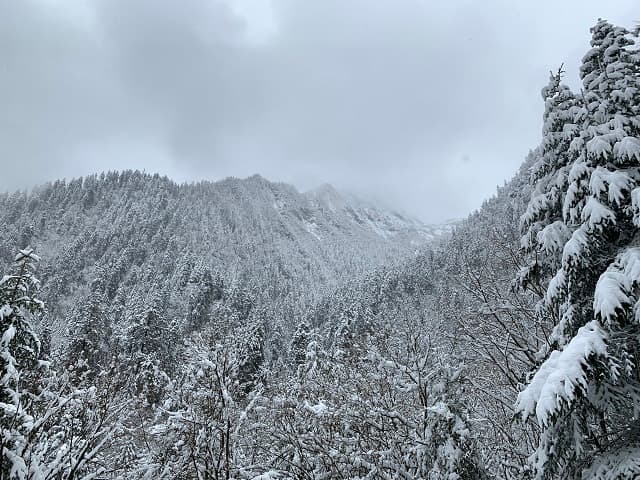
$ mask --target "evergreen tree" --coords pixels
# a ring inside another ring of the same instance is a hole
[[[542,311],[555,313],[558,319],[547,348],[542,353],[546,358],[518,399],[517,407],[524,417],[535,416],[542,431],[540,442],[531,462],[536,478],[582,478],[590,471],[599,471],[600,478],[614,478],[603,472],[603,465],[615,452],[618,464],[633,465],[640,434],[635,414],[640,398],[638,351],[640,338],[635,316],[640,280],[640,251],[637,246],[636,194],[640,175],[639,100],[640,88],[640,60],[633,36],[626,30],[600,20],[592,30],[592,48],[584,57],[581,71],[584,107],[577,118],[580,122],[579,135],[571,141],[568,151],[571,160],[566,193],[562,201],[562,220],[571,234],[561,245],[562,253],[558,264],[549,262],[548,268],[556,270],[548,284]],[[621,478],[636,478],[640,471],[631,467]],[[545,244],[538,244],[535,252],[540,253]],[[631,452],[627,458],[620,458],[624,451]]]
[[[427,420],[428,437],[432,451],[432,464],[427,478],[431,480],[447,480],[454,478],[461,480],[481,480],[488,477],[479,457],[476,442],[470,427],[462,400],[462,391],[465,381],[463,377],[463,365],[455,369],[449,365],[445,365],[436,370],[440,377],[429,386],[433,404],[428,407]]]
[[[80,360],[86,362],[86,368],[92,371],[94,376],[102,369],[108,367],[112,356],[108,344],[111,334],[111,328],[106,305],[106,299],[100,281],[94,281],[88,297],[82,301],[72,310],[68,328],[69,343],[66,356],[67,364],[74,364]]]
[[[563,71],[561,67],[557,73],[551,73],[549,83],[542,91],[545,107],[543,118],[543,139],[541,145],[534,153],[536,160],[530,170],[530,180],[534,187],[528,207],[521,220],[522,226],[527,232],[522,238],[522,247],[526,253],[534,253],[530,264],[523,268],[519,275],[520,285],[541,293],[545,282],[552,276],[560,261],[561,250],[571,233],[570,228],[564,223],[562,205],[564,195],[567,190],[571,165],[570,144],[579,133],[578,125],[574,122],[580,110],[580,99],[574,95],[568,87],[561,83]]]
[[[163,313],[166,309],[166,297],[155,284],[146,300],[127,327],[125,354],[127,370],[132,376],[136,394],[141,394],[148,403],[152,405],[160,401],[169,380],[164,368],[169,368],[175,363],[171,361],[175,350],[175,326],[170,320],[163,317]]]
[[[0,409],[0,450],[0,478],[22,478],[26,476],[28,467],[22,457],[33,421],[32,414],[28,408],[31,402],[30,396],[34,393],[32,382],[36,380],[40,345],[38,338],[32,328],[31,317],[41,312],[44,304],[31,295],[39,284],[33,273],[34,263],[40,259],[29,247],[16,254],[13,273],[0,279]]]
[[[295,365],[302,365],[305,361],[306,357],[307,347],[311,339],[311,332],[309,327],[304,321],[299,323],[292,337],[290,349],[290,357]]]
[[[265,332],[263,320],[259,315],[252,315],[246,324],[235,330],[234,334],[238,361],[238,381],[245,393],[249,393],[260,384],[262,374],[262,369],[264,361],[264,352]]]
[[[40,259],[28,248],[16,255],[14,273],[4,277],[0,282],[0,359],[2,367],[0,398],[0,478],[9,480],[80,479],[94,478],[107,470],[104,465],[110,461],[106,451],[126,416],[127,401],[120,400],[109,386],[111,379],[101,382],[99,389],[94,386],[80,389],[74,387],[66,374],[58,376],[49,367],[49,363],[39,360],[39,342],[31,326],[33,318],[43,310],[43,303],[32,295],[39,283],[33,275],[34,264]]]

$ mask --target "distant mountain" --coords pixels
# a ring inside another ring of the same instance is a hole
[[[409,256],[447,230],[447,226],[432,228],[417,220],[375,206],[327,186],[302,194],[290,185],[270,182],[257,175],[245,179],[229,178],[221,181],[179,185],[165,177],[131,171],[106,173],[68,181],[58,181],[24,192],[0,195],[0,262],[7,264],[18,247],[33,246],[42,258],[39,272],[54,334],[53,344],[64,344],[72,334],[68,325],[87,319],[86,305],[96,297],[106,336],[125,331],[136,311],[161,298],[160,315],[168,321],[177,319],[179,330],[191,330],[213,321],[213,304],[223,301],[241,313],[236,317],[247,318],[250,309],[284,301],[290,304],[282,324],[295,324],[295,306],[309,302],[320,293],[377,266]],[[237,308],[239,295],[249,298],[250,308]]]
[[[323,211],[328,211],[342,218],[345,223],[354,223],[360,228],[371,231],[384,238],[409,243],[415,246],[422,245],[426,242],[434,240],[451,231],[453,222],[440,225],[427,225],[416,219],[394,211],[383,209],[370,202],[361,199],[351,194],[339,192],[329,184],[325,184],[320,187],[305,193],[317,207]]]

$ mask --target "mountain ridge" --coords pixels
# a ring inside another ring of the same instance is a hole
[[[65,186],[71,189],[84,189],[90,191],[96,184],[112,175],[137,175],[164,184],[172,193],[187,189],[203,189],[227,191],[237,190],[241,185],[253,185],[263,192],[270,191],[276,198],[272,204],[279,213],[285,213],[283,197],[303,199],[326,212],[344,211],[349,219],[362,226],[367,226],[375,233],[387,239],[402,231],[415,236],[413,245],[423,245],[422,239],[429,241],[450,231],[450,225],[456,221],[429,224],[396,209],[388,209],[369,200],[365,200],[353,194],[339,190],[327,183],[306,191],[300,191],[294,185],[267,179],[258,173],[244,178],[231,176],[218,180],[201,180],[189,182],[176,182],[166,175],[154,174],[136,170],[106,172],[68,179],[61,179],[34,186],[30,189],[0,193],[0,198],[22,198],[29,201],[53,188]],[[306,225],[307,229],[314,237],[318,238],[313,225]]]

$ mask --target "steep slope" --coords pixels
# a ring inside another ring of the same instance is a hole
[[[76,334],[92,315],[86,306],[95,304],[93,325],[103,325],[99,337],[130,336],[129,328],[135,316],[155,303],[163,322],[176,321],[178,331],[197,329],[212,321],[212,308],[222,302],[230,309],[235,322],[246,320],[253,306],[278,308],[277,321],[287,326],[297,310],[324,288],[337,286],[341,281],[393,259],[402,258],[434,238],[434,232],[416,220],[382,210],[326,186],[314,192],[300,193],[289,185],[270,182],[259,176],[180,186],[161,176],[128,171],[46,184],[30,193],[0,194],[0,262],[9,261],[17,246],[32,245],[43,259],[39,272],[54,334],[53,343],[59,345],[75,335],[68,327],[75,324]]]

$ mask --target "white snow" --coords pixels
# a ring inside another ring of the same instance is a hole
[[[624,159],[640,161],[640,139],[633,137],[627,136],[616,142],[613,148],[613,152],[615,156]]]
[[[13,339],[15,335],[16,332],[14,324],[10,324],[7,328],[3,334],[0,342],[3,347],[6,348]]]
[[[586,146],[587,148],[587,152],[597,158],[602,157],[606,159],[608,157],[612,150],[611,144],[609,142],[604,136],[597,136],[587,142]]]
[[[278,199],[276,199],[273,203],[272,205],[274,209],[280,213],[282,213],[286,210],[287,206],[286,202],[282,200]]]
[[[537,240],[544,251],[551,252],[560,251],[571,235],[571,232],[567,226],[561,221],[555,221],[547,226],[537,234]]]
[[[631,195],[632,204],[633,218],[633,222],[636,227],[640,227],[640,187],[632,190]]]
[[[601,356],[607,356],[605,337],[605,333],[595,319],[579,329],[577,333],[562,351],[555,350],[540,367],[528,386],[519,394],[515,407],[525,418],[535,413],[539,425],[543,426],[547,424],[551,415],[555,414],[565,404],[570,404],[575,398],[577,392],[586,389],[588,382],[588,359],[594,355]]]
[[[615,317],[622,310],[629,306],[633,302],[628,294],[631,287],[631,283],[626,275],[619,271],[606,270],[600,277],[595,288],[593,305],[595,316],[607,321]]]
[[[319,227],[316,223],[312,221],[304,220],[304,224],[306,231],[312,235],[312,236],[318,240],[322,240],[318,232]]]
[[[581,178],[585,176],[590,170],[590,168],[585,161],[576,161],[572,166],[569,172],[569,182],[573,183],[577,181]]]
[[[600,276],[595,289],[593,306],[595,315],[603,320],[610,321],[617,316],[619,312],[629,306],[636,300],[631,294],[640,281],[640,247],[636,247],[628,249],[617,257],[616,261]]]
[[[614,212],[598,201],[595,197],[591,196],[588,199],[582,211],[582,219],[588,226],[591,231],[596,230],[600,230],[607,224],[616,224],[616,218]]]
[[[536,195],[532,195],[526,210],[522,217],[521,221],[525,223],[531,223],[539,213],[539,212],[547,209],[549,205],[549,195],[546,193],[540,193]]]
[[[583,226],[574,231],[570,239],[568,240],[563,249],[562,262],[564,264],[570,263],[580,257],[584,252],[588,244],[588,237]]]
[[[15,262],[19,262],[23,261],[28,258],[32,259],[32,260],[37,262],[40,261],[40,257],[35,254],[33,250],[34,249],[28,248],[26,249],[20,250],[18,254],[16,255],[14,260]]]
[[[553,299],[555,299],[564,288],[566,285],[566,276],[564,271],[561,267],[550,281],[547,290],[545,299],[548,304],[552,303]]]
[[[607,197],[610,202],[620,205],[624,198],[624,192],[630,191],[634,183],[633,179],[626,173],[620,170],[612,171],[602,167],[597,167],[592,173],[590,179],[590,191],[596,197],[602,194],[603,192],[607,192]]]
[[[6,317],[10,316],[13,312],[13,310],[11,306],[7,304],[0,306],[0,320],[4,319]]]
[[[272,470],[269,471],[264,473],[260,475],[254,477],[253,476],[251,480],[270,480],[280,478],[280,474],[276,471]]]
[[[574,152],[578,152],[583,149],[584,143],[584,139],[579,136],[578,136],[572,140],[569,146],[569,152],[576,153]]]
[[[316,415],[320,416],[324,414],[328,411],[328,408],[326,404],[325,404],[321,401],[317,404],[312,406],[309,402],[305,401],[304,404],[305,409]]]
[[[626,446],[609,452],[596,458],[588,469],[583,472],[582,478],[586,478],[596,480],[611,480],[636,478],[640,472],[640,446]]]

